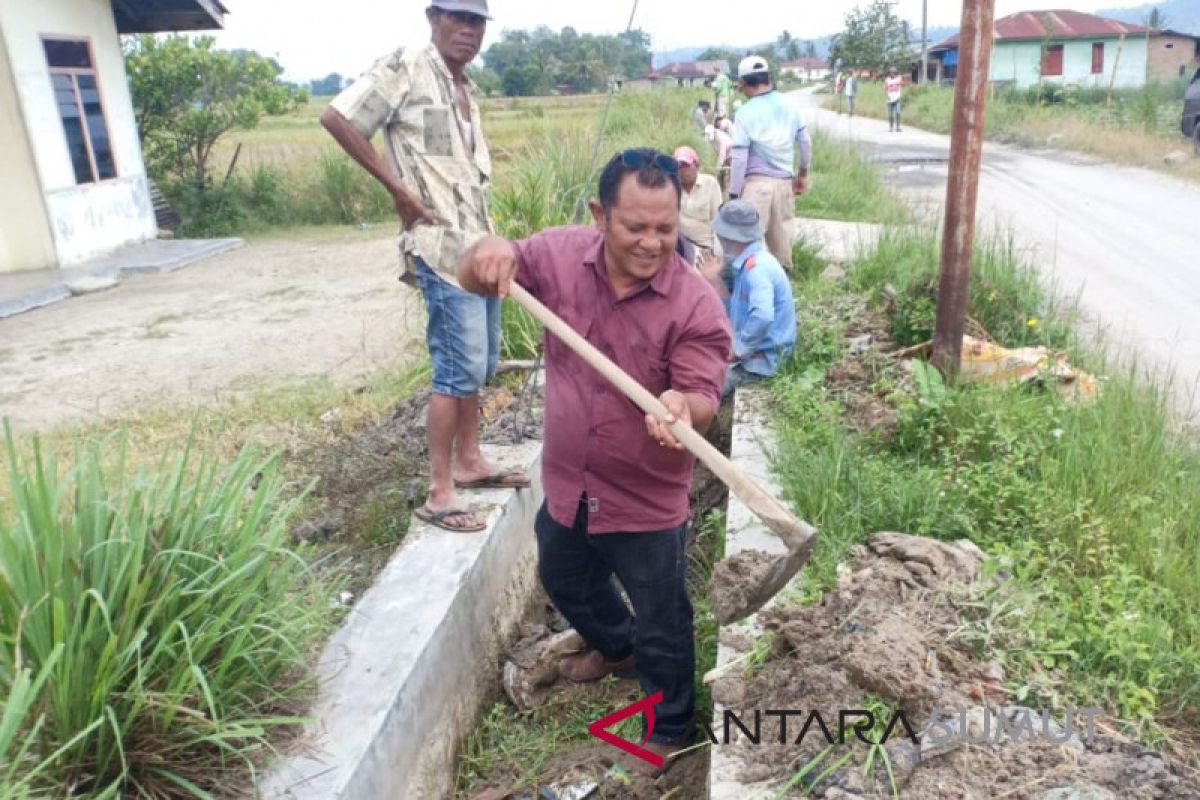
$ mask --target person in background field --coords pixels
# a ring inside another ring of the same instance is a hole
[[[812,156],[811,138],[796,106],[774,90],[767,62],[757,55],[742,59],[738,69],[739,88],[748,99],[736,116],[734,128],[730,197],[744,199],[757,209],[764,228],[766,246],[786,270],[791,268],[795,212],[795,196],[807,191],[807,178]],[[799,152],[799,167],[795,162],[797,148]]]
[[[695,461],[662,423],[646,415],[557,338],[545,336],[546,394],[542,468],[546,499],[535,519],[539,576],[551,600],[584,639],[590,649],[561,659],[558,672],[572,682],[598,681],[611,674],[636,674],[647,696],[662,691],[652,732],[644,747],[668,760],[685,747],[695,712],[695,655],[693,609],[687,592],[689,495]],[[467,251],[459,268],[460,283],[470,291],[504,296],[514,280],[662,401],[675,419],[703,432],[716,414],[731,340],[728,319],[716,294],[675,251],[681,192],[675,159],[648,148],[618,152],[601,171],[597,200],[590,204],[596,226],[551,228],[516,243],[489,236]],[[625,767],[645,775],[658,770],[641,759],[629,758]],[[628,596],[632,611],[614,586],[615,575]]]
[[[725,204],[713,226],[723,252],[723,259],[706,259],[701,272],[723,299],[733,325],[733,342],[722,397],[726,398],[739,386],[773,377],[783,359],[794,349],[796,338],[795,302],[790,281],[779,263],[764,246],[758,214],[755,208],[746,202],[735,200]]]
[[[728,115],[730,112],[730,102],[734,85],[733,81],[723,71],[716,75],[712,82],[712,87],[715,97],[715,115],[719,117]]]
[[[718,183],[723,197],[728,190],[732,158],[732,138],[729,132],[728,118],[722,117],[717,117],[713,124],[705,129],[705,137],[710,143],[716,158]]]
[[[705,257],[713,251],[715,242],[712,227],[723,200],[722,192],[715,177],[700,172],[700,159],[694,149],[688,146],[681,146],[674,151],[673,156],[678,165],[678,172],[682,190],[679,227],[681,235],[691,242],[698,251],[692,261]]]
[[[841,115],[845,110],[845,98],[844,94],[845,74],[839,70],[836,76],[834,87],[834,93],[838,99],[838,114]]]
[[[887,101],[889,124],[889,131],[900,132],[901,107],[903,88],[903,79],[898,76],[895,67],[889,69],[888,74],[884,82],[884,89]]]
[[[694,122],[702,132],[708,124],[708,115],[711,107],[709,102],[705,100],[700,100],[695,108],[693,109],[692,116]]]
[[[852,117],[854,115],[858,84],[858,79],[855,70],[851,69],[847,74],[843,86],[843,94],[848,115]]]
[[[389,192],[403,227],[401,242],[406,268],[402,281],[418,282],[428,308],[427,342],[433,367],[432,386],[427,422],[431,485],[425,504],[414,512],[417,517],[449,531],[472,532],[486,528],[486,517],[462,502],[456,488],[519,488],[529,486],[529,478],[519,472],[501,471],[484,457],[479,445],[478,392],[497,367],[500,337],[499,301],[470,294],[458,287],[454,271],[465,248],[492,232],[488,209],[491,162],[474,96],[477,89],[464,72],[479,51],[489,17],[486,0],[433,0],[425,15],[431,27],[431,43],[421,48],[401,48],[376,62],[361,78],[334,99],[320,120],[339,145]],[[388,159],[385,163],[369,140],[383,128]]]

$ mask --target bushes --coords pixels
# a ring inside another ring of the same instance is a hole
[[[322,151],[315,162],[303,169],[283,170],[276,166],[258,165],[249,170],[236,172],[228,179],[201,190],[189,184],[165,184],[164,189],[179,213],[182,221],[179,234],[185,236],[212,236],[233,235],[272,226],[339,224],[358,224],[394,219],[394,212],[390,196],[374,179],[343,154],[330,148]]]
[[[1200,704],[1200,627],[1193,613],[1200,596],[1200,456],[1174,433],[1161,391],[1140,382],[1135,370],[1108,377],[1098,401],[1073,405],[1038,387],[949,386],[908,379],[885,359],[865,362],[874,383],[856,390],[888,399],[899,411],[895,436],[858,436],[845,425],[840,398],[822,388],[824,370],[846,355],[840,327],[862,315],[860,299],[821,282],[798,287],[803,313],[797,355],[773,385],[778,401],[780,441],[778,469],[787,498],[822,531],[807,574],[810,595],[835,582],[837,564],[872,531],[897,530],[944,539],[971,537],[1013,576],[981,604],[989,657],[1001,661],[1010,677],[1008,687],[1020,702],[1102,706],[1143,729],[1136,733],[1153,738],[1155,724],[1194,730],[1194,712]],[[1004,345],[1073,346],[1069,317],[1055,307],[1005,237],[979,244],[968,311]],[[885,283],[895,286],[894,309],[927,309],[937,246],[933,233],[892,231],[851,269],[848,286],[874,300]]]
[[[287,522],[295,503],[282,503],[276,460],[247,450],[223,471],[212,457],[184,452],[151,468],[130,468],[119,440],[79,447],[71,467],[63,471],[34,444],[32,458],[20,459],[10,434],[7,447],[15,516],[0,523],[0,695],[9,698],[0,732],[0,793],[6,796],[166,797],[229,790],[261,752],[272,728],[296,722],[292,715],[305,699],[309,660],[330,616],[329,593],[315,582],[303,560],[287,548]]]

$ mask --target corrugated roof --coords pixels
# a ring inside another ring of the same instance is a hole
[[[1144,26],[1119,21],[1081,12],[1060,9],[1052,10],[1017,12],[995,21],[995,41],[1041,40],[1047,38],[1054,40],[1085,39],[1139,34],[1144,35],[1148,29]],[[942,50],[957,46],[960,37],[956,34],[935,46],[932,50]]]
[[[784,62],[781,67],[804,69],[822,69],[828,66],[826,62],[821,58],[803,57],[793,61]]]
[[[728,72],[729,68],[727,62],[720,60],[708,60],[704,61],[694,61],[676,62],[667,64],[652,72],[653,77],[666,77],[685,78],[712,77],[721,72]]]

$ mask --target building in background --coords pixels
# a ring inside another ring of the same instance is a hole
[[[789,76],[807,82],[812,82],[826,80],[830,75],[830,67],[823,59],[806,57],[780,64],[779,71],[781,76]]]
[[[0,272],[71,266],[158,233],[118,34],[218,29],[228,10],[217,0],[5,0],[0,3],[0,132],[0,173],[4,179],[0,198]]]
[[[995,84],[1026,88],[1044,81],[1091,87],[1141,88],[1148,83],[1175,80],[1190,73],[1200,61],[1200,37],[1169,30],[1153,30],[1143,26],[1074,11],[1053,10],[1019,12],[996,20],[994,44],[989,79]],[[955,35],[929,49],[931,70],[939,81],[954,80],[958,59],[958,39]]]

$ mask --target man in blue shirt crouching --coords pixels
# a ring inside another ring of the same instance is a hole
[[[713,259],[705,264],[704,275],[723,298],[732,323],[733,341],[722,397],[728,397],[738,386],[772,377],[781,362],[794,348],[796,336],[795,306],[790,282],[782,266],[765,246],[758,211],[747,201],[733,200],[723,206],[713,226],[724,253],[723,263]]]

